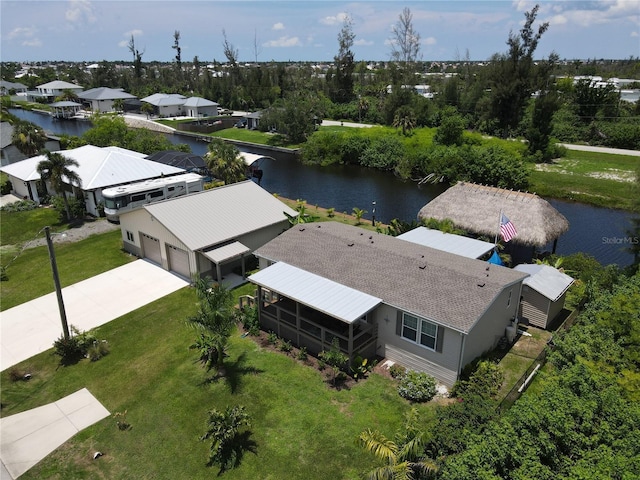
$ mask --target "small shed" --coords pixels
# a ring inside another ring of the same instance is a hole
[[[523,281],[522,296],[519,311],[519,319],[523,322],[542,328],[547,328],[563,309],[567,290],[573,284],[574,279],[553,267],[542,264],[520,264],[513,269],[530,275]]]
[[[83,106],[79,103],[71,101],[58,101],[60,102],[55,102],[50,105],[53,110],[51,114],[54,118],[61,119],[70,119],[76,116],[82,107]]]

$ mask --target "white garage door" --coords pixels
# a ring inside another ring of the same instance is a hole
[[[144,257],[149,259],[155,263],[162,265],[162,260],[161,253],[160,244],[159,240],[143,233],[141,234]]]
[[[190,279],[190,271],[189,266],[188,253],[184,250],[178,248],[167,244],[167,253],[169,265],[169,270]]]

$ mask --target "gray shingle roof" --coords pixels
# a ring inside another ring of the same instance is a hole
[[[506,286],[519,283],[527,274],[473,259],[467,258],[398,239],[390,236],[335,222],[326,222],[300,225],[294,227],[257,250],[255,254],[273,261],[281,261],[382,299],[386,303],[463,332],[467,333]]]

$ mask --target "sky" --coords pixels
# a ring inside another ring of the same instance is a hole
[[[537,3],[541,4],[536,23],[549,22],[549,28],[540,41],[535,55],[537,59],[548,57],[551,52],[556,52],[561,59],[621,59],[640,56],[640,0],[548,1],[509,0],[433,1],[368,0],[356,2],[330,0],[260,1],[228,0],[0,0],[0,60],[5,61],[83,61],[88,62],[133,60],[128,45],[132,36],[144,62],[171,61],[175,58],[174,32],[180,32],[181,61],[190,62],[197,56],[200,62],[226,61],[223,50],[224,35],[237,52],[240,63],[259,61],[331,61],[338,51],[338,35],[347,17],[351,19],[355,39],[352,50],[357,61],[385,61],[390,59],[392,30],[404,8],[410,8],[414,30],[420,35],[422,60],[438,61],[470,59],[476,61],[487,60],[493,54],[507,51],[506,42],[511,31],[517,33],[524,23],[525,15]]]

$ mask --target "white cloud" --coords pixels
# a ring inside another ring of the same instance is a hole
[[[270,47],[284,47],[303,46],[298,37],[283,36],[277,39],[269,41],[264,43],[263,46]]]
[[[632,37],[636,37],[640,36],[638,32],[636,31],[632,31],[630,35]]]
[[[334,16],[327,16],[323,18],[320,19],[320,23],[331,26],[336,25],[343,24],[346,19],[350,17],[349,16],[346,12],[341,12]]]
[[[354,41],[354,45],[357,46],[370,46],[374,44],[374,42],[369,40],[361,39],[357,39]]]
[[[41,40],[37,38],[33,38],[33,39],[26,40],[22,42],[21,46],[34,47],[41,47],[43,44]]]
[[[86,23],[96,23],[97,18],[93,10],[93,7],[90,1],[86,0],[71,0],[67,9],[65,12],[65,17],[69,22],[81,24]]]
[[[135,29],[124,33],[123,35],[129,39],[130,39],[131,36],[137,37],[138,36],[143,36],[144,34],[142,30],[138,29]]]
[[[7,38],[11,40],[12,39],[20,38],[25,37],[33,37],[36,33],[37,30],[33,27],[17,27],[7,34]]]
[[[277,22],[279,23],[276,23],[272,26],[272,30],[284,30],[285,28],[284,24],[281,22]]]
[[[437,42],[436,38],[432,37],[427,37],[427,38],[422,40],[422,44],[429,46],[435,45]]]

